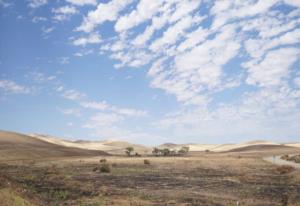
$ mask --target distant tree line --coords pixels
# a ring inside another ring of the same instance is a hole
[[[153,155],[158,156],[175,156],[187,154],[189,151],[189,147],[185,146],[180,149],[178,150],[171,150],[167,148],[160,149],[155,147],[152,152]]]
[[[184,146],[180,148],[182,149],[176,150],[171,150],[167,148],[165,148],[161,149],[156,147],[153,149],[152,154],[155,156],[178,156],[186,154],[189,152],[189,147],[185,146]],[[134,148],[132,147],[127,147],[125,150],[126,155],[129,156],[142,156],[136,152],[134,152]]]

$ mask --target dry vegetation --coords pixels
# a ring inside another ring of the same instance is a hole
[[[154,153],[150,155],[145,155],[142,150],[129,144],[112,142],[110,146],[121,146],[125,149],[119,149],[119,156],[113,156],[101,151],[86,150],[81,148],[66,147],[43,141],[37,138],[9,132],[0,132],[0,206],[43,206],[78,205],[83,206],[112,205],[145,206],[149,205],[162,206],[171,205],[190,206],[194,205],[209,206],[235,206],[238,201],[240,206],[248,205],[259,206],[299,206],[300,198],[300,171],[290,166],[277,166],[263,160],[263,157],[270,157],[277,155],[289,154],[288,158],[296,159],[300,153],[300,148],[275,145],[263,145],[260,141],[257,146],[249,146],[249,142],[243,150],[240,144],[235,152],[219,152],[211,151],[195,152],[196,145],[192,145],[192,152],[188,152],[188,148],[184,145],[167,145],[154,149]]]
[[[300,201],[300,175],[298,171],[277,167],[265,162],[256,156],[247,155],[213,154],[200,153],[187,157],[148,157],[146,163],[144,158],[134,157],[109,157],[101,158],[71,159],[47,161],[31,161],[4,163],[0,164],[1,184],[0,197],[6,196],[7,201],[23,201],[27,204],[14,204],[17,205],[41,205],[158,205],[236,205],[237,200],[242,205],[284,205],[286,201],[291,205],[297,205]],[[15,200],[8,198],[10,193]],[[10,203],[5,205],[15,205]]]

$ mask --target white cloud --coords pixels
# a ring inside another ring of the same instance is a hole
[[[164,32],[162,37],[153,42],[150,47],[151,50],[156,51],[163,49],[164,46],[168,46],[168,45],[176,43],[179,37],[184,34],[185,30],[192,26],[192,24],[199,20],[200,19],[193,19],[192,17],[188,16],[179,21],[171,27],[170,27]]]
[[[59,59],[59,63],[63,65],[68,64],[70,63],[69,59],[71,58],[68,57],[60,57]]]
[[[82,106],[86,108],[101,110],[105,110],[109,108],[110,106],[104,101],[100,102],[96,102],[92,101],[93,102],[82,102],[81,105]]]
[[[267,51],[276,47],[282,46],[285,45],[291,45],[300,42],[300,29],[295,29],[280,36],[272,39],[250,39],[245,42],[245,46],[248,53],[253,57],[258,58],[263,56],[266,52]]]
[[[9,80],[0,80],[0,91],[1,89],[4,93],[13,94],[28,94],[30,93],[30,89],[24,86],[18,84],[13,81]]]
[[[107,3],[102,3],[98,4],[97,9],[93,11],[90,11],[86,17],[84,17],[84,19],[82,23],[77,29],[79,31],[90,32],[94,30],[97,26],[107,21],[113,21],[117,19],[119,12],[125,8],[126,6],[132,2],[132,0],[113,0]]]
[[[186,40],[181,43],[178,47],[177,49],[181,52],[194,47],[198,44],[206,40],[207,36],[211,33],[206,29],[202,29],[204,28],[200,27],[198,28],[192,32],[187,34],[186,36]]]
[[[249,74],[247,81],[248,84],[253,84],[265,87],[266,86],[276,86],[281,85],[282,79],[288,76],[290,67],[296,62],[300,54],[300,50],[295,48],[282,48],[277,50],[273,50],[267,53],[266,57],[260,62],[249,62],[244,65],[247,70]]]
[[[36,23],[40,22],[47,21],[47,18],[38,16],[34,16],[32,19],[32,22]]]
[[[96,44],[101,42],[101,36],[97,33],[92,33],[90,34],[86,37],[82,37],[77,39],[73,41],[73,44],[76,46],[86,46],[88,44]]]
[[[297,70],[294,66],[299,59],[298,43],[300,42],[299,21],[299,9],[293,8],[282,10],[276,6],[285,3],[294,6],[299,5],[294,1],[266,0],[256,0],[234,1],[227,0],[213,1],[181,0],[153,2],[139,1],[131,5],[132,0],[120,5],[113,0],[107,3],[100,3],[95,11],[90,11],[77,30],[92,33],[96,27],[109,20],[116,32],[106,39],[102,37],[100,44],[100,53],[105,54],[114,61],[115,68],[136,67],[141,67],[149,64],[148,75],[151,83],[151,87],[161,89],[167,93],[175,96],[182,111],[168,115],[159,122],[159,126],[168,125],[173,128],[165,133],[179,137],[185,135],[197,138],[202,135],[211,137],[216,136],[224,137],[224,133],[237,137],[243,135],[245,131],[256,137],[260,135],[281,133],[279,128],[287,133],[292,134],[287,128],[296,128],[295,124],[285,128],[281,123],[291,122],[299,122],[300,116],[299,106],[300,102],[299,80]],[[94,102],[87,107],[97,109],[104,113],[109,113],[118,115],[125,119],[139,114],[136,109],[118,107],[101,102]],[[116,121],[108,128],[93,129],[99,134],[111,136],[131,135],[131,131],[113,125],[121,122]],[[208,8],[208,14],[203,9]],[[237,124],[239,129],[235,130]]]
[[[163,1],[143,0],[142,0],[138,2],[136,10],[130,11],[132,12],[127,15],[121,16],[118,20],[115,25],[115,30],[119,32],[130,29],[149,19],[158,12],[158,8],[163,4]]]
[[[84,125],[84,129],[85,128],[93,129],[101,127],[110,126],[115,124],[123,120],[123,117],[117,114],[99,113],[97,113],[97,114],[91,117],[88,123]]]
[[[296,7],[300,7],[300,1],[296,0],[284,0],[285,3],[292,6]]]
[[[119,115],[130,117],[142,117],[147,115],[147,111],[142,110],[138,110],[130,108],[126,108],[118,107],[111,105],[110,105],[104,101],[100,102],[96,102],[93,101],[89,102],[82,102],[81,105],[82,106],[86,108],[94,109],[102,111],[107,111],[118,114]]]
[[[0,0],[0,6],[4,8],[7,8],[13,5],[13,3],[6,0]]]
[[[66,115],[73,115],[79,117],[82,115],[80,110],[78,109],[70,108],[68,109],[60,109],[61,112]]]
[[[75,90],[71,89],[72,90],[63,90],[62,94],[60,95],[63,97],[70,100],[79,100],[83,99],[86,95],[85,94]]]
[[[53,8],[52,11],[55,15],[53,17],[54,20],[61,21],[67,20],[73,15],[77,13],[78,13],[78,11],[75,7],[67,5],[68,6],[65,6],[57,8]]]
[[[58,76],[52,75],[47,75],[43,73],[39,72],[32,72],[24,76],[27,78],[31,81],[41,84],[48,82],[54,81],[57,77]]]
[[[68,122],[67,125],[67,126],[72,127],[74,124],[72,122]]]
[[[95,5],[97,4],[97,0],[65,0],[66,2],[76,5],[80,6],[87,5]]]
[[[37,8],[44,5],[48,3],[48,1],[46,0],[29,0],[29,2],[28,6],[32,8]]]
[[[44,35],[51,33],[54,29],[54,27],[50,27],[46,28],[47,27],[42,27],[42,31]]]
[[[74,56],[81,57],[91,54],[94,52],[92,49],[88,49],[90,50],[84,50],[74,53]]]
[[[296,76],[293,81],[294,81],[294,84],[298,87],[300,87],[300,72],[298,72]]]

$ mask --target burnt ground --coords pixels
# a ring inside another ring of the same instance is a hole
[[[74,160],[65,162],[57,161],[46,162],[0,163],[0,188],[10,187],[19,194],[29,200],[35,205],[160,205],[236,205],[237,200],[242,205],[285,205],[287,201],[289,205],[300,205],[300,176],[299,171],[289,171],[283,174],[277,171],[277,166],[272,165],[256,157],[226,156],[207,155],[199,157],[174,157],[170,158],[158,157],[148,158],[151,165],[143,165],[144,158],[106,157],[111,169],[110,173],[104,173],[97,170],[100,166],[99,159],[88,160]]]

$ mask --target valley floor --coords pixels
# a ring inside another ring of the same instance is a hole
[[[89,206],[104,205],[182,205],[194,205],[225,206],[236,205],[238,200],[239,205],[274,206],[287,204],[293,206],[300,205],[300,170],[282,171],[277,166],[263,160],[261,155],[248,153],[195,153],[182,157],[118,157],[114,156],[83,158],[61,158],[42,160],[0,162],[0,205],[6,206],[21,205],[81,205]],[[98,169],[101,164],[99,160],[105,158],[110,168],[110,173],[101,173]],[[144,164],[144,159],[149,159],[150,165]]]

